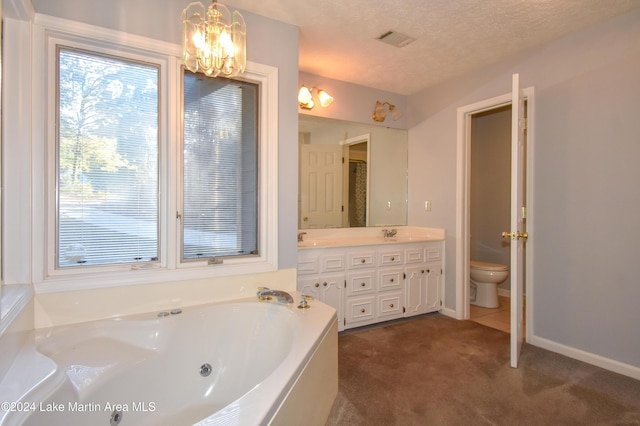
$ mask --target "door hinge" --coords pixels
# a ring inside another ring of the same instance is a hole
[[[403,305],[403,313],[406,313],[406,309]]]
[[[346,163],[345,162],[345,157],[342,157],[342,164]]]
[[[527,211],[526,207],[523,206],[521,209],[522,219],[526,219],[527,215]]]
[[[344,287],[346,290],[347,287],[347,283],[345,279],[344,281]]]
[[[527,130],[528,128],[528,118],[524,117],[526,118],[523,118],[523,130]]]
[[[403,280],[406,280],[406,273],[403,273]]]
[[[344,206],[341,206],[341,211],[344,212]]]
[[[441,307],[443,304],[441,299],[439,303]]]

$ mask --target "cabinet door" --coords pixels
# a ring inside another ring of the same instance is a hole
[[[336,309],[338,320],[339,331],[343,330],[344,322],[344,310],[343,308],[345,288],[345,280],[344,275],[334,275],[332,276],[322,276],[320,280],[320,300],[324,303]]]
[[[431,312],[438,311],[441,307],[441,301],[442,297],[441,292],[441,279],[442,275],[441,270],[441,262],[431,262],[426,265],[425,294],[425,312]]]
[[[405,316],[411,316],[421,314],[426,312],[426,287],[427,269],[426,265],[419,265],[406,269],[405,292]]]
[[[320,276],[298,276],[297,288],[299,292],[303,294],[312,296],[316,299],[320,298]]]

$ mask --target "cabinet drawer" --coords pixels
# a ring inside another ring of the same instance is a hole
[[[347,294],[352,295],[365,294],[373,292],[375,288],[374,283],[374,279],[375,275],[373,271],[363,271],[361,272],[353,272],[348,274],[347,281]]]
[[[403,274],[403,270],[398,268],[388,268],[390,269],[378,270],[377,280],[378,282],[378,291],[396,290],[400,290],[402,287]]]
[[[402,307],[403,308],[402,302],[403,297],[401,292],[395,292],[391,293],[387,293],[377,296],[377,317],[386,320],[403,317]]]
[[[370,267],[375,266],[375,252],[371,251],[372,252],[367,252],[349,253],[347,257],[348,257],[348,268],[351,269],[366,268]]]
[[[297,271],[298,275],[314,274],[319,272],[319,266],[317,257],[306,257],[304,258],[299,258],[298,260]]]
[[[402,265],[404,261],[403,251],[400,249],[393,251],[381,251],[379,254],[379,266],[383,266]]]
[[[322,272],[328,272],[343,271],[345,268],[345,259],[344,255],[329,255],[320,257],[321,269]]]
[[[375,297],[373,297],[350,299],[348,299],[346,305],[347,310],[346,315],[346,321],[348,326],[354,323],[372,322],[375,318]]]
[[[441,260],[441,247],[439,246],[433,246],[435,247],[428,246],[425,250],[425,261],[428,262],[432,261]]]
[[[407,264],[418,263],[423,263],[425,260],[425,252],[424,247],[420,246],[421,247],[413,247],[405,249],[405,258]]]

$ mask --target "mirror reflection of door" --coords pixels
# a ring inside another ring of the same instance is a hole
[[[365,141],[346,146],[345,164],[347,165],[348,189],[348,196],[345,206],[348,206],[346,214],[349,227],[366,227],[368,214],[367,207],[367,198],[368,172],[367,153],[368,143]]]
[[[362,221],[349,219],[350,204],[348,198],[348,152],[347,147],[351,144],[357,144],[367,140],[368,159],[366,166],[368,178],[365,216],[366,226],[407,225],[407,186],[408,132],[404,130],[360,123],[349,122],[321,117],[300,114],[298,138],[299,142],[299,153],[308,148],[302,148],[303,145],[338,145],[345,158],[342,174],[344,178],[340,184],[343,210],[339,227],[351,227],[350,222],[360,226]],[[312,199],[308,191],[309,183],[304,159],[300,156],[299,161],[298,225],[300,229],[313,227],[336,227],[335,223],[310,224],[311,218],[308,214],[308,204]],[[323,195],[320,191],[315,195]],[[314,190],[320,187],[310,187]]]
[[[299,221],[301,229],[332,228],[342,227],[342,204],[343,200],[342,189],[342,175],[343,171],[342,156],[342,147],[338,145],[314,145],[306,144],[300,146],[300,198]]]

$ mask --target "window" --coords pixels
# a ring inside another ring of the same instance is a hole
[[[44,292],[160,282],[172,282],[276,271],[278,254],[277,179],[278,149],[278,68],[251,63],[241,79],[210,78],[183,71],[178,56],[179,46],[118,32],[38,15],[33,28],[36,39],[33,70],[44,69],[45,76],[33,74],[34,97],[44,100],[34,105],[32,135],[40,144],[32,151],[34,238],[32,262],[33,280]]]
[[[258,254],[258,197],[258,85],[224,78],[211,78],[184,70],[183,75],[183,154],[182,260],[204,257],[215,257]]]
[[[58,62],[57,191],[56,268],[67,268],[158,260],[158,67],[67,48],[60,46],[57,50]]]

